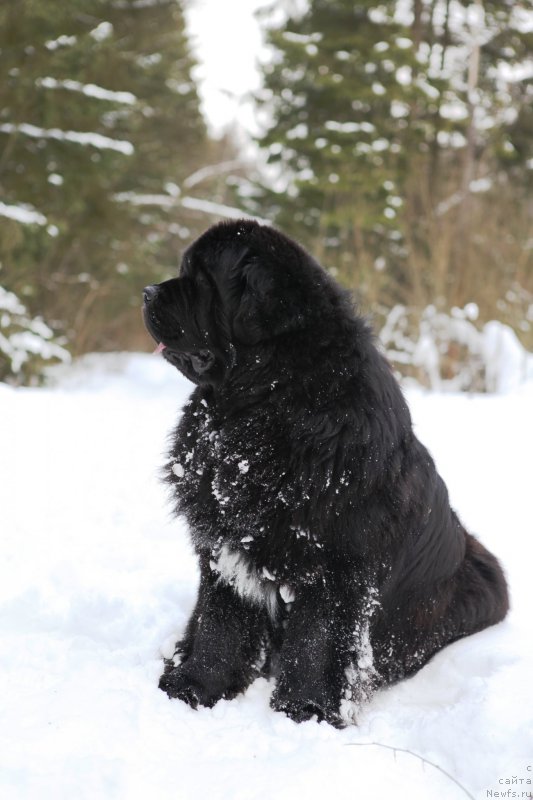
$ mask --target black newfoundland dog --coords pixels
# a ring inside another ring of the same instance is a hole
[[[186,517],[202,573],[195,609],[159,684],[165,692],[194,706],[208,706],[242,692],[260,673],[277,679],[270,705],[298,722],[315,716],[339,726],[354,720],[358,706],[377,688],[413,674],[446,644],[501,621],[508,610],[507,588],[499,562],[464,528],[449,504],[447,491],[426,448],[416,439],[403,395],[366,322],[355,313],[348,296],[301,247],[274,229],[248,220],[218,224],[209,229],[185,253],[179,277],[145,289],[144,318],[165,359],[197,385],[174,433],[166,476],[176,498],[176,511]]]

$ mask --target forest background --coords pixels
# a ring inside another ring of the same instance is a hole
[[[182,2],[165,0],[3,0],[0,13],[0,381],[38,383],[47,365],[92,351],[143,350],[151,345],[140,322],[141,287],[176,275],[183,249],[216,219],[249,215],[274,223],[303,244],[348,288],[380,333],[384,348],[398,371],[434,388],[489,390],[497,387],[489,374],[496,348],[512,354],[533,349],[533,11],[530,4],[503,0],[391,0],[378,3],[341,0],[280,0],[262,8],[258,20],[266,42],[260,67],[261,86],[254,94],[255,138],[251,141],[237,122],[214,136],[202,114],[194,59]]]

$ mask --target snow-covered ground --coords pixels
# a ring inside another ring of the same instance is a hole
[[[110,800],[211,798],[229,800],[314,798],[398,800],[502,797],[509,789],[524,797],[533,787],[533,742],[531,584],[532,539],[531,484],[533,383],[505,396],[469,396],[408,393],[418,433],[432,451],[462,519],[503,561],[511,586],[513,609],[505,623],[450,646],[413,678],[377,695],[361,716],[358,726],[339,731],[313,721],[298,725],[268,707],[271,684],[260,678],[241,698],[197,711],[167,697],[156,687],[163,659],[184,626],[195,595],[196,571],[183,524],[172,519],[157,473],[166,447],[166,436],[190,387],[158,356],[94,356],[64,369],[57,386],[47,389],[12,389],[0,383],[0,510],[2,518],[0,577],[0,797],[10,800]]]

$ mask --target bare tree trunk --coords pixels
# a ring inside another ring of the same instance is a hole
[[[474,35],[474,39],[468,65],[467,94],[468,125],[467,130],[467,141],[464,160],[462,186],[462,195],[463,217],[465,216],[464,212],[468,210],[470,195],[471,197],[470,186],[475,174],[476,146],[477,135],[476,124],[476,112],[478,104],[477,90],[479,79],[480,45],[480,28],[484,12],[482,0],[475,0],[479,15]]]
[[[460,195],[461,199],[458,211],[458,217],[457,238],[455,252],[455,273],[458,277],[457,293],[461,294],[461,275],[467,267],[466,263],[469,240],[469,235],[472,219],[472,203],[471,184],[475,177],[476,165],[477,125],[476,115],[479,99],[477,91],[479,82],[480,44],[481,33],[484,17],[483,0],[474,0],[476,8],[476,20],[472,32],[473,40],[468,64],[467,87],[467,100],[468,122],[466,134],[466,144],[463,163]]]

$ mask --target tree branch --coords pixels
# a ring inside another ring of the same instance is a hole
[[[401,752],[409,754],[417,758],[422,762],[431,766],[438,770],[459,787],[470,800],[475,800],[474,796],[455,778],[443,768],[422,756],[408,749],[393,746],[377,742],[350,742],[345,744],[348,746],[357,746],[361,747],[370,746],[375,746],[390,750],[395,754],[397,752]]]

